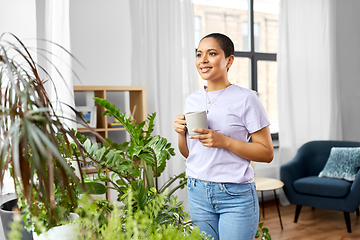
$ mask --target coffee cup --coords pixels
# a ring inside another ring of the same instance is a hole
[[[185,114],[186,124],[189,135],[194,136],[192,135],[196,135],[203,134],[191,131],[196,128],[201,128],[208,129],[207,116],[205,111],[195,111],[193,112],[189,112]]]

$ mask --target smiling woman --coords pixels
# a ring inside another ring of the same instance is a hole
[[[187,129],[185,115],[178,115],[173,126],[178,135],[178,145],[181,153],[186,159],[186,172],[188,179],[188,199],[191,218],[201,229],[216,239],[238,239],[247,240],[254,239],[259,218],[259,209],[254,180],[254,172],[249,161],[271,162],[273,158],[273,147],[269,129],[270,122],[267,118],[266,113],[256,93],[251,90],[230,83],[227,72],[234,62],[234,45],[230,38],[220,33],[213,33],[202,38],[197,49],[196,64],[199,75],[207,82],[207,86],[193,93],[186,98],[184,113],[207,110],[207,128]],[[189,135],[190,130],[202,134],[194,135]],[[248,142],[251,135],[253,142]]]

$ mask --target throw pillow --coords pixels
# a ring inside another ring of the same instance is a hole
[[[360,147],[347,148],[341,147],[333,147],[331,150],[330,155],[323,169],[318,176],[321,177],[328,177],[333,178],[344,179],[350,181],[354,181],[357,172],[360,166]]]

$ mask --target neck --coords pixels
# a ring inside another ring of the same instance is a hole
[[[229,81],[221,83],[216,83],[209,81],[208,80],[208,84],[206,90],[208,92],[221,90],[226,88],[230,86],[232,84]]]

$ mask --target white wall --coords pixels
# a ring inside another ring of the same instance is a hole
[[[360,128],[359,124],[360,120],[360,105],[359,107],[360,99],[360,17],[359,13],[360,7],[360,1],[356,0],[349,0],[343,1],[337,0],[336,9],[336,15],[337,30],[336,35],[339,72],[342,114],[343,130],[344,140],[360,141]]]
[[[24,44],[29,47],[36,47],[36,13],[35,0],[0,0],[0,4],[2,11],[0,15],[0,35],[6,32],[10,32],[14,34],[23,41]],[[4,178],[4,186],[2,190],[3,193],[14,192],[12,181],[7,174]],[[9,36],[11,35],[6,35],[5,39],[15,43],[15,39]],[[36,54],[32,56],[36,62]],[[3,82],[1,87],[7,86]],[[0,233],[1,236],[1,230]]]
[[[35,0],[0,0],[0,5],[2,10],[0,16],[0,35],[4,32],[11,32],[13,33],[22,39],[27,38],[31,38],[36,39],[36,17]]]
[[[78,64],[74,63],[73,68],[80,78],[81,82],[74,80],[74,85],[124,85],[122,86],[130,85],[131,79],[131,48],[132,48],[129,4],[128,0],[70,0],[70,12],[71,50],[74,55],[87,68],[85,69]],[[139,61],[139,70],[140,64],[144,64]]]

